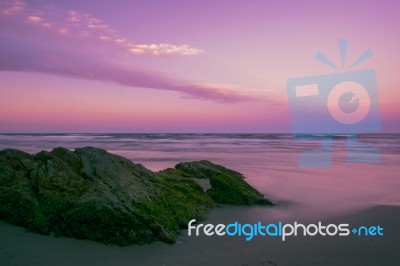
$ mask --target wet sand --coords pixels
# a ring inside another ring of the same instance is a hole
[[[384,237],[359,237],[352,235],[345,237],[290,237],[283,243],[280,238],[264,237],[257,237],[248,242],[242,237],[204,237],[187,237],[187,230],[183,230],[175,246],[157,242],[148,245],[123,247],[109,246],[87,240],[79,240],[68,238],[56,238],[52,236],[43,236],[27,232],[22,228],[0,221],[0,265],[400,265],[400,206],[373,206],[369,208],[360,210],[334,217],[327,217],[321,220],[325,223],[348,223],[352,226],[368,225],[381,225],[384,229]],[[213,210],[210,214],[206,222],[215,224],[220,223],[230,223],[236,220],[243,223],[258,222],[253,217],[261,217],[262,222],[272,222],[280,220],[287,222],[297,221],[308,222],[314,222],[306,217],[299,217],[295,213],[304,206],[288,206],[275,208],[255,207],[224,207]]]

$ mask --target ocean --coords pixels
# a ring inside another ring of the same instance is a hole
[[[123,248],[91,241],[39,235],[27,232],[22,228],[0,221],[0,238],[8,241],[0,241],[0,260],[5,265],[180,265],[217,265],[249,265],[398,265],[398,245],[400,214],[399,174],[400,152],[400,134],[378,134],[357,136],[358,146],[354,141],[354,136],[336,136],[329,141],[331,158],[317,154],[311,159],[315,166],[331,166],[323,168],[306,168],[298,164],[302,152],[321,148],[321,136],[315,135],[292,136],[288,134],[0,134],[0,149],[13,148],[32,153],[61,146],[72,150],[78,147],[93,146],[124,156],[155,171],[174,166],[178,162],[206,159],[243,173],[246,181],[275,202],[277,206],[224,206],[212,209],[204,223],[227,224],[235,222],[254,224],[260,221],[264,224],[281,221],[290,223],[296,222],[334,224],[346,223],[352,226],[379,225],[384,229],[384,237],[355,237],[298,236],[283,241],[276,237],[257,237],[247,242],[244,237],[188,236],[188,229],[183,229],[174,245],[158,242],[142,246],[134,245]],[[380,160],[355,162],[349,154],[366,155],[372,146],[375,151],[371,156]]]
[[[349,135],[335,136],[332,140],[332,158],[330,167],[320,168],[305,168],[299,164],[299,156],[303,151],[321,148],[321,140],[318,135],[306,135],[294,137],[290,134],[0,134],[0,149],[13,148],[33,153],[61,146],[72,150],[79,147],[94,146],[125,157],[154,171],[158,171],[170,167],[180,162],[200,160],[208,160],[243,173],[248,183],[282,206],[286,206],[285,212],[278,208],[274,215],[281,217],[295,217],[300,219],[328,217],[373,205],[400,205],[400,195],[398,191],[400,184],[399,166],[400,160],[400,134],[367,134],[358,136],[357,140],[361,143],[367,144],[379,151],[379,160],[375,162],[349,162],[348,155],[350,150],[363,153],[363,147],[348,146]],[[317,156],[314,160],[325,160]],[[256,209],[254,215],[258,215]]]

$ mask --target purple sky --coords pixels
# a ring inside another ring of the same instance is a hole
[[[317,51],[321,51],[336,64],[340,65],[338,39],[345,38],[349,39],[347,63],[354,62],[368,47],[374,52],[372,57],[352,70],[376,69],[384,132],[400,132],[400,108],[398,104],[400,76],[397,72],[400,60],[399,46],[400,4],[396,1],[297,1],[58,1],[2,1],[0,6],[0,132],[291,132],[285,81],[290,78],[335,73],[342,70],[332,70],[314,58]]]

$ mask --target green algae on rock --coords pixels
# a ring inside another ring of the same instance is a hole
[[[244,179],[242,174],[219,165],[214,164],[205,160],[192,162],[180,163],[175,166],[175,170],[179,172],[180,176],[196,178],[206,178],[210,180],[211,189],[207,190],[207,194],[217,203],[236,205],[252,205],[256,204],[263,205],[272,205],[271,201],[264,198],[264,195],[259,192],[242,179]]]
[[[57,148],[49,152],[43,151],[33,155],[21,151],[9,149],[0,151],[0,219],[13,224],[22,226],[34,232],[45,234],[53,233],[57,236],[66,236],[82,239],[86,239],[123,246],[138,243],[147,243],[158,240],[173,244],[181,229],[186,227],[191,219],[204,220],[208,212],[215,204],[250,205],[254,204],[271,205],[270,201],[243,180],[243,176],[239,173],[207,161],[180,163],[173,169],[168,169],[155,173],[127,159],[93,147],[85,147],[73,151],[63,148]],[[210,180],[211,188],[205,192],[193,179],[195,178],[206,178]]]

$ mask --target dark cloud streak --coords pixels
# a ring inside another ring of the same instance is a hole
[[[26,45],[21,45],[10,47],[5,47],[7,42],[2,39],[0,47],[0,70],[5,71],[31,72],[48,74],[74,78],[78,78],[117,83],[125,86],[147,88],[180,92],[197,99],[204,100],[211,100],[219,102],[233,102],[256,101],[256,98],[241,95],[221,89],[217,87],[204,86],[196,84],[190,84],[174,79],[172,79],[157,73],[140,69],[127,69],[108,62],[101,61],[87,56],[70,54],[59,51],[53,51],[33,50],[29,47],[23,47]]]
[[[9,6],[0,11],[0,71],[8,71],[31,72],[75,78],[80,78],[99,81],[112,82],[133,88],[137,87],[172,91],[176,91],[192,98],[227,103],[257,101],[262,99],[239,94],[233,89],[229,89],[216,85],[196,84],[183,81],[177,78],[172,78],[154,71],[143,69],[139,66],[123,66],[112,60],[106,60],[107,56],[100,59],[99,54],[121,54],[120,45],[104,42],[97,38],[82,37],[80,31],[73,25],[68,28],[61,25],[53,26],[57,21],[42,18],[38,16],[33,16],[35,13],[24,5],[19,5],[20,1],[10,1]],[[60,32],[60,27],[65,30]],[[102,23],[98,25],[105,27]]]

